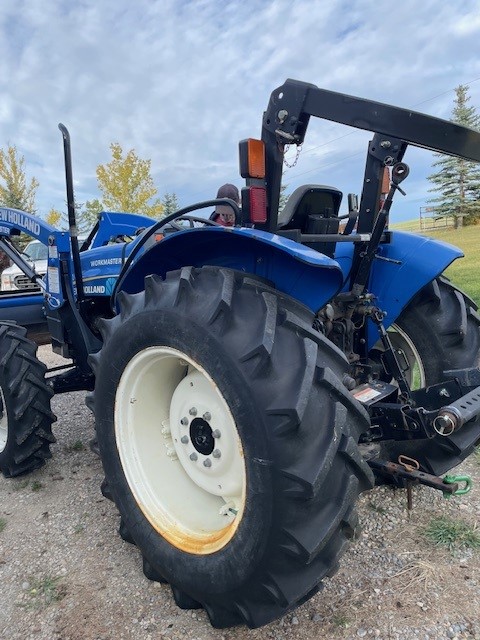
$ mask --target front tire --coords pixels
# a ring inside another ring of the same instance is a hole
[[[120,512],[122,537],[135,542],[142,552],[146,577],[169,582],[176,602],[182,608],[204,607],[215,628],[245,623],[252,628],[266,624],[308,599],[317,591],[322,578],[334,572],[340,556],[356,525],[355,503],[359,493],[373,484],[373,474],[358,452],[359,433],[368,429],[368,416],[340,382],[349,365],[341,352],[311,328],[312,314],[302,306],[254,278],[226,269],[206,267],[169,273],[165,281],[153,275],[146,279],[145,293],[119,296],[121,314],[103,324],[104,348],[91,360],[97,376],[93,401],[98,439],[108,490]]]
[[[396,321],[391,334],[395,348],[402,350],[409,365],[407,377],[414,388],[436,384],[445,379],[444,371],[479,366],[480,362],[480,320],[475,303],[443,276],[434,280],[421,290],[409,304]],[[473,452],[480,439],[480,419],[464,425],[460,430],[448,437],[438,435],[431,439],[405,442],[391,442],[384,445],[387,457],[395,463],[402,454],[417,460],[422,470],[435,475],[441,475],[460,463]]]
[[[6,478],[28,473],[43,466],[46,460],[51,457],[50,446],[55,440],[51,427],[56,418],[51,411],[50,401],[54,391],[45,382],[46,366],[36,358],[37,345],[26,337],[27,333],[26,329],[13,323],[4,322],[0,323],[0,469]]]

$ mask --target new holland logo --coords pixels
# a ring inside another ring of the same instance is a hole
[[[96,284],[84,285],[84,290],[85,294],[94,295],[110,295],[113,291],[116,282],[116,278],[110,278],[105,279],[104,284]]]
[[[105,292],[110,295],[111,293],[112,295],[116,282],[116,278],[108,278],[105,283]]]
[[[84,292],[87,294],[104,294],[105,292],[105,286],[103,285],[85,285],[84,288]]]
[[[0,221],[3,222],[9,223],[27,232],[29,232],[36,236],[40,235],[40,224],[29,216],[20,211],[13,210],[5,208],[0,209]]]

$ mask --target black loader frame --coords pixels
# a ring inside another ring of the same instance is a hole
[[[478,368],[445,372],[445,380],[426,389],[412,391],[404,376],[402,364],[382,323],[385,314],[377,307],[367,288],[373,260],[384,259],[376,253],[380,243],[389,243],[388,216],[395,192],[405,193],[399,185],[409,175],[409,167],[402,160],[409,144],[429,150],[480,162],[480,133],[450,122],[408,110],[322,89],[314,85],[289,79],[273,92],[263,117],[262,140],[265,145],[266,173],[264,183],[266,192],[266,221],[254,226],[303,243],[320,242],[324,243],[353,242],[355,246],[353,263],[349,276],[348,288],[336,297],[335,304],[342,308],[342,321],[349,320],[356,314],[368,315],[376,325],[383,348],[383,359],[399,392],[391,394],[393,386],[383,383],[377,386],[376,401],[367,403],[373,427],[363,438],[364,443],[391,438],[396,441],[429,438],[439,434],[449,436],[480,414],[480,372]],[[344,233],[305,233],[278,228],[278,211],[285,150],[288,145],[303,145],[310,117],[316,117],[375,132],[368,146],[361,199],[358,211],[350,203],[348,221]],[[407,463],[400,465],[385,461],[371,459],[369,463],[380,475],[412,480],[454,494],[459,488],[423,472]],[[357,363],[355,379],[362,382],[358,389],[376,384],[368,380],[368,368],[361,367],[367,356],[363,331],[354,331],[351,340]],[[264,182],[254,178],[247,178],[243,198],[244,209],[249,211],[249,187]],[[383,194],[386,167],[390,169],[389,193]],[[451,400],[448,405],[442,404],[446,396]],[[337,343],[345,352],[345,342]],[[328,336],[335,340],[333,332]]]

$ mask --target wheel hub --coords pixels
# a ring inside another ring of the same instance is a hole
[[[235,533],[243,514],[246,489],[246,472],[242,445],[232,413],[222,393],[203,368],[183,353],[169,347],[151,346],[136,354],[126,366],[117,389],[115,411],[115,428],[117,445],[127,481],[139,507],[155,529],[174,545],[190,553],[205,554],[221,549]]]
[[[208,422],[202,418],[194,418],[190,425],[190,439],[196,451],[206,456],[210,455],[213,451],[215,446],[215,442],[212,429]]]
[[[232,496],[239,496],[243,490],[241,484],[243,461],[243,456],[239,454],[239,439],[230,413],[219,399],[218,391],[205,376],[196,370],[191,370],[178,384],[173,394],[170,409],[170,421],[171,435],[179,461],[194,483],[212,494],[224,497],[226,502],[231,500]]]

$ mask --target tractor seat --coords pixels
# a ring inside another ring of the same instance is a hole
[[[301,186],[292,192],[278,218],[278,225],[279,235],[295,238],[295,234],[337,234],[339,229],[339,210],[343,194],[335,188],[327,186],[311,184]],[[335,251],[335,242],[309,242],[304,240],[303,243],[324,254],[332,257]]]

